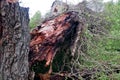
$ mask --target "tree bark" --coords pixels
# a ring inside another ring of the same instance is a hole
[[[20,7],[18,2],[16,3],[11,3],[4,1],[6,0],[1,0],[0,3],[0,80],[28,80],[28,76],[29,68],[28,61],[29,45],[30,38],[29,31],[28,22],[29,24],[28,8],[24,8]]]

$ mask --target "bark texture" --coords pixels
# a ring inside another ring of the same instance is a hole
[[[20,7],[18,2],[14,3],[10,3],[5,1],[6,0],[1,0],[0,3],[0,80],[27,80],[28,78],[29,67],[28,62],[29,45],[29,43],[30,39],[28,23],[29,23],[28,8],[24,8]]]

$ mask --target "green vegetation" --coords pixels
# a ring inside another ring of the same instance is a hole
[[[105,4],[105,9],[104,13],[101,14],[105,16],[104,17],[106,21],[107,23],[108,21],[108,26],[107,24],[106,29],[108,29],[108,33],[104,35],[94,34],[92,34],[88,31],[86,32],[86,36],[88,40],[87,41],[88,48],[87,55],[85,52],[85,56],[87,57],[82,56],[83,62],[81,65],[83,66],[83,68],[87,67],[88,69],[95,68],[100,70],[101,71],[97,71],[92,77],[94,78],[90,80],[120,80],[120,0],[116,3],[111,2],[113,1],[106,3]]]
[[[40,11],[37,11],[30,20],[29,27],[30,25],[30,29],[31,29],[39,25],[40,25],[41,21],[41,15]]]
[[[111,28],[110,33],[108,39],[109,39],[107,43],[106,49],[109,50],[113,51],[117,50],[115,51],[120,51],[120,36],[119,38],[120,34],[120,14],[119,16],[120,12],[120,0],[118,1],[119,2],[115,4],[111,2],[110,1],[107,5],[106,3],[106,10],[107,14],[109,14],[108,18],[107,16],[107,21],[108,19],[111,25]]]

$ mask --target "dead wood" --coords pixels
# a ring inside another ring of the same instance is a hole
[[[64,41],[64,40],[69,39],[69,36],[73,35],[71,34],[76,34],[78,27],[80,23],[79,20],[76,20],[78,16],[78,13],[74,12],[66,12],[68,13],[64,13],[57,17],[51,20],[45,21],[47,22],[41,23],[43,24],[32,30],[34,31],[31,32],[31,36],[30,49],[29,59],[31,66],[35,61],[39,61],[46,60],[46,66],[49,65],[50,65],[50,63],[54,57],[54,56],[56,52]],[[73,38],[74,41],[74,36],[70,37]],[[73,43],[69,43],[70,45]],[[73,32],[75,33],[72,33]]]
[[[42,66],[47,68],[47,66],[51,65],[54,58],[54,55],[55,57],[57,51],[60,50],[61,47],[65,47],[66,49],[70,49],[70,45],[71,46],[75,43],[73,42],[77,43],[78,39],[76,40],[75,40],[78,34],[80,34],[80,32],[82,32],[84,26],[82,22],[80,22],[78,17],[79,17],[77,12],[72,11],[65,13],[64,13],[58,16],[53,19],[45,21],[39,26],[32,30],[31,34],[30,51],[29,56],[29,60],[30,66],[34,65],[38,60],[40,62],[45,61],[45,62]],[[75,55],[73,54],[69,55],[71,56]],[[72,47],[75,48],[75,45]],[[62,52],[61,55],[63,55]],[[75,49],[74,50],[75,52]]]
[[[54,61],[52,60],[56,60],[55,57],[55,56],[59,55],[68,56],[67,58],[69,59],[68,61],[70,62],[72,58],[73,56],[74,58],[77,48],[78,50],[78,45],[80,41],[80,37],[81,38],[84,31],[85,26],[84,23],[84,19],[82,17],[81,11],[79,11],[81,8],[80,9],[74,6],[77,10],[69,8],[68,5],[63,3],[63,5],[65,5],[65,9],[65,10],[61,12],[61,9],[60,11],[59,8],[63,8],[64,8],[63,6],[61,7],[60,6],[62,5],[58,5],[53,7],[52,5],[53,9],[51,10],[51,14],[53,14],[49,16],[51,17],[45,18],[45,19],[41,24],[35,28],[30,32],[31,36],[30,46],[29,59],[30,69],[32,69],[36,72],[34,73],[38,78],[38,75],[40,79],[46,80],[48,79],[44,78],[46,75],[50,78],[48,80],[51,78],[47,75],[51,75],[52,71],[52,67],[51,67]],[[62,60],[61,58],[57,58],[58,60]],[[61,53],[62,50],[64,50],[64,53]],[[68,55],[63,55],[66,54]],[[54,79],[53,76],[52,78]]]

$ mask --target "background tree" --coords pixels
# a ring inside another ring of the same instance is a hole
[[[37,11],[30,20],[30,23],[29,24],[31,29],[37,26],[41,23],[41,12],[39,11]]]
[[[91,9],[96,12],[102,12],[104,8],[103,0],[89,0],[87,3],[87,7]]]

